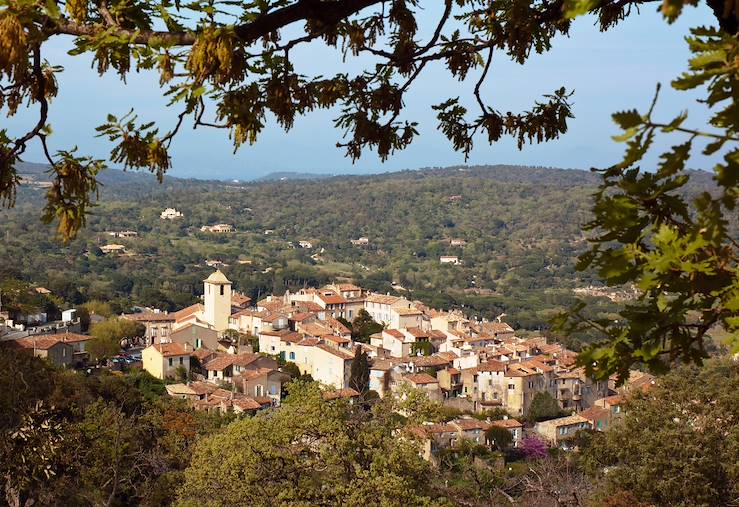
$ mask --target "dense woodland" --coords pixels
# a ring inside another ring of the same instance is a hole
[[[576,256],[588,246],[580,226],[589,219],[590,198],[598,178],[585,171],[505,166],[428,169],[359,177],[340,176],[326,179],[240,183],[166,178],[160,186],[150,175],[107,170],[100,177],[103,184],[100,201],[79,237],[65,245],[56,237],[53,228],[39,223],[37,212],[44,190],[23,186],[15,208],[2,211],[4,237],[0,247],[4,280],[15,278],[49,288],[65,305],[77,305],[90,300],[110,301],[119,312],[135,304],[173,310],[192,303],[202,291],[201,281],[212,269],[204,261],[217,259],[229,265],[223,269],[238,289],[254,297],[346,278],[372,289],[385,292],[408,289],[404,294],[439,308],[464,307],[466,312],[490,318],[505,312],[515,328],[545,330],[552,315],[576,302],[571,288],[599,284],[596,273],[575,271]],[[227,222],[236,228],[235,234],[200,233],[200,226]],[[124,244],[131,255],[104,255],[98,247],[112,243]],[[710,185],[710,174],[697,172],[691,180],[691,192]],[[181,220],[163,220],[158,216],[165,207],[174,207],[186,215]],[[121,239],[105,235],[106,230],[137,230],[139,238]],[[612,312],[617,306],[603,297],[592,307],[594,312]],[[44,179],[43,166],[27,165],[23,169],[37,180]],[[440,265],[440,255],[457,255],[463,265]],[[370,239],[368,246],[353,246],[349,240],[364,236]],[[312,242],[312,249],[294,248],[302,239]],[[465,247],[451,247],[451,238],[466,240]]]

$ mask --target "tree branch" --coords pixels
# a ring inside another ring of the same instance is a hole
[[[252,22],[236,26],[234,30],[237,37],[247,44],[251,44],[257,40],[301,20],[315,20],[327,25],[332,25],[374,4],[382,3],[384,0],[336,0],[332,1],[310,0],[299,0],[293,4],[262,15]],[[127,38],[134,44],[146,44],[157,38],[165,44],[175,46],[186,46],[193,45],[197,39],[197,35],[194,31],[178,32],[147,30],[132,30],[112,27],[108,29],[115,35]],[[64,18],[56,22],[47,17],[48,24],[53,27],[55,33],[79,36],[96,36],[104,31],[99,25],[81,25]],[[100,13],[107,23],[115,22],[103,4],[100,8]]]

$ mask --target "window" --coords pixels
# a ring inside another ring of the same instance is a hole
[[[168,359],[168,364],[170,367],[173,366],[173,359],[171,358]]]
[[[515,390],[515,384],[508,384],[508,389],[511,390]]]
[[[203,345],[202,339],[199,339],[199,338],[195,340],[195,347],[197,348],[201,348]]]
[[[183,365],[183,357],[179,357],[179,364],[182,365]]]
[[[528,387],[531,389],[532,389],[534,384],[533,381],[529,381],[528,383]]]
[[[264,395],[264,390],[262,385],[256,385],[255,388],[255,396],[256,396],[260,397]]]
[[[289,355],[290,360],[294,360],[295,358],[295,352],[290,352]]]
[[[224,294],[224,285],[220,285],[220,295],[223,296]]]
[[[162,327],[160,331],[160,335],[163,337],[165,337],[167,333],[166,332],[166,328]]]

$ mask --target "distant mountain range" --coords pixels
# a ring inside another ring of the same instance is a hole
[[[587,170],[508,165],[487,165],[440,167],[430,167],[389,172],[381,172],[362,174],[345,174],[313,173],[293,171],[278,171],[253,179],[235,180],[231,179],[213,180],[165,176],[163,184],[173,185],[193,185],[205,184],[209,185],[230,184],[276,183],[282,181],[309,180],[338,180],[348,178],[393,179],[422,179],[427,177],[457,174],[472,177],[488,178],[504,183],[536,183],[546,185],[592,186],[598,184],[599,176]],[[108,168],[99,175],[98,179],[104,187],[135,185],[149,185],[157,183],[155,175],[145,170],[124,170]],[[21,162],[17,166],[20,175],[30,176],[37,181],[48,180],[48,164]],[[712,173],[704,171],[691,171],[692,185],[713,187]],[[156,190],[157,186],[150,189]]]

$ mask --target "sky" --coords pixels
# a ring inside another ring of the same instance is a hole
[[[706,111],[695,103],[698,93],[671,91],[668,83],[686,69],[689,53],[684,39],[690,27],[714,24],[709,10],[701,4],[700,8],[688,8],[677,22],[669,26],[653,6],[647,5],[637,14],[605,33],[600,33],[592,18],[577,18],[568,37],[557,37],[550,52],[532,56],[523,66],[506,59],[500,51],[496,56],[482,96],[498,110],[517,112],[529,109],[536,100],[562,86],[575,91],[569,131],[558,140],[539,145],[528,145],[519,152],[514,141],[506,139],[491,146],[481,137],[466,162],[437,129],[436,117],[430,106],[459,95],[463,104],[472,105],[472,90],[478,74],[473,72],[463,84],[450,77],[441,63],[428,67],[407,93],[402,120],[418,121],[420,134],[409,148],[395,154],[383,163],[370,151],[353,164],[336,145],[343,134],[332,126],[336,110],[318,111],[297,119],[293,129],[286,133],[270,119],[256,145],[244,145],[236,154],[224,130],[184,128],[173,142],[171,175],[181,177],[249,180],[276,171],[289,171],[340,174],[360,174],[465,164],[511,164],[584,169],[607,166],[620,160],[624,147],[610,138],[619,132],[610,117],[611,113],[628,108],[647,109],[657,83],[664,85],[656,111],[657,117],[668,121],[683,109],[691,111],[687,125],[705,125]],[[154,73],[131,73],[124,84],[113,72],[100,78],[90,67],[89,56],[70,57],[71,38],[57,37],[44,46],[47,59],[66,68],[59,77],[60,93],[51,106],[50,119],[54,132],[49,141],[52,150],[79,146],[79,152],[106,159],[112,146],[106,139],[96,138],[94,128],[104,122],[108,113],[121,116],[134,107],[141,121],[157,121],[164,131],[174,125],[177,111],[167,107]],[[337,72],[359,73],[368,60],[342,61],[335,51],[313,45],[291,53],[298,71],[328,75]],[[30,127],[37,119],[32,111],[25,111],[4,122],[15,135]],[[419,14],[419,25],[431,30],[439,13],[436,7]],[[23,158],[31,163],[44,161],[40,147],[33,143]],[[710,170],[712,159],[696,155],[689,164],[694,168]],[[661,139],[656,148],[666,148],[681,141],[674,137]],[[645,165],[654,164],[659,151],[655,152]]]

